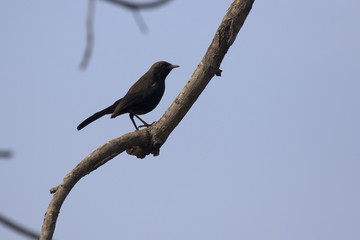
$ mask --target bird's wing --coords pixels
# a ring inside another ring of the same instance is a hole
[[[111,117],[115,117],[123,113],[133,106],[135,106],[142,103],[143,102],[156,91],[159,87],[159,83],[156,82],[150,86],[150,88],[145,89],[130,93],[127,93],[121,100],[115,109]]]

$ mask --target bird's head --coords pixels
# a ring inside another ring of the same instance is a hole
[[[173,65],[165,61],[160,61],[153,64],[150,70],[152,70],[157,79],[161,80],[165,80],[165,79],[172,69],[175,68],[179,67],[179,65]]]

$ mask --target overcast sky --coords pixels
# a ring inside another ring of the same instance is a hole
[[[222,77],[214,77],[198,100],[163,146],[158,157],[147,156],[143,161],[123,153],[81,180],[70,193],[61,210],[54,235],[56,239],[197,240],[239,239],[254,240],[320,240],[360,240],[360,64],[360,2],[355,0],[279,1],[263,1],[257,0],[237,38],[221,65]],[[135,130],[127,114],[111,119],[107,115],[78,132],[75,127],[91,114],[108,106],[125,94],[130,86],[156,61],[165,60],[181,66],[171,72],[166,80],[166,91],[158,107],[142,117],[147,123],[158,120],[181,90],[201,60],[230,4],[230,0],[204,1],[176,0],[158,9],[140,12],[149,29],[146,35],[140,32],[131,12],[103,1],[96,1],[95,28],[95,47],[88,69],[80,71],[78,67],[85,47],[85,24],[87,1],[28,1],[0,1],[0,108],[1,112],[0,149],[12,149],[13,157],[9,160],[0,159],[0,213],[36,231],[40,231],[45,212],[51,199],[49,189],[61,183],[63,177],[91,152],[109,140]],[[0,225],[0,239],[20,240],[25,238]]]

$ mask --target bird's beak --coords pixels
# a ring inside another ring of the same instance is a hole
[[[171,65],[170,67],[171,69],[181,67],[178,65]]]

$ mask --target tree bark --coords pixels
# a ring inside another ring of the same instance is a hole
[[[193,74],[183,89],[159,121],[153,124],[152,126],[142,130],[129,133],[105,143],[79,163],[69,174],[67,174],[60,185],[52,190],[55,193],[46,212],[43,225],[40,239],[44,240],[52,238],[55,228],[57,218],[62,204],[74,185],[83,177],[124,151],[139,158],[143,158],[147,155],[152,154],[155,156],[159,154],[160,147],[163,145],[170,134],[176,127],[200,95],[214,75],[220,75],[220,65],[225,55],[230,47],[233,43],[237,35],[252,7],[254,0],[235,0],[231,5],[221,23],[205,55]]]

